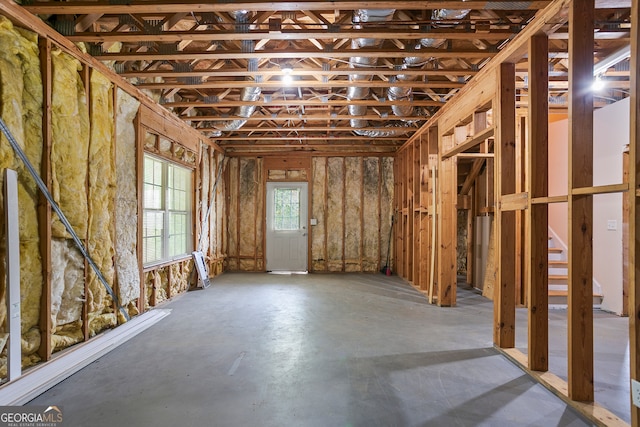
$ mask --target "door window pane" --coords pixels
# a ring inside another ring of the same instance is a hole
[[[291,189],[285,188],[276,188],[274,192],[274,220],[273,218],[274,229],[279,231],[296,230],[300,229],[300,189],[295,188]]]

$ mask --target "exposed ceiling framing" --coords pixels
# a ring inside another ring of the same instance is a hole
[[[279,151],[288,148],[321,151],[326,147],[352,147],[356,151],[387,152],[399,147],[464,86],[552,0],[522,1],[339,1],[221,2],[121,0],[33,1],[23,2],[27,10],[39,16],[72,41],[86,43],[87,50],[194,127],[211,136],[221,146],[235,152],[257,147]],[[594,62],[602,62],[629,44],[631,0],[596,0]],[[550,38],[550,107],[563,111],[568,70],[566,17],[558,16],[558,28]],[[624,59],[601,72],[605,87],[597,98],[597,106],[628,96],[629,72]],[[517,66],[519,106],[526,106],[527,92],[526,57]]]

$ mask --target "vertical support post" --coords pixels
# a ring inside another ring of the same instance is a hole
[[[528,131],[529,135],[527,172],[529,176],[527,190],[529,199],[526,222],[530,229],[527,235],[529,252],[527,275],[528,303],[528,359],[529,369],[539,371],[548,371],[548,365],[548,204],[531,204],[532,198],[548,196],[548,39],[546,35],[536,35],[529,40],[529,122]]]
[[[594,0],[584,0],[571,3],[569,17],[569,55],[570,59],[569,76],[569,164],[568,208],[569,212],[568,297],[568,390],[570,398],[577,401],[594,401],[593,368],[593,252],[592,243],[593,221],[593,195],[573,195],[573,189],[593,186],[593,97],[591,89],[593,78]]]
[[[515,301],[516,273],[515,268],[516,218],[515,211],[503,211],[498,202],[496,214],[496,223],[498,227],[498,264],[497,285],[494,290],[494,344],[501,348],[513,348],[515,344]],[[516,186],[515,167],[516,158],[515,147],[516,126],[515,117],[515,63],[504,63],[500,65],[498,77],[498,89],[496,106],[497,134],[496,142],[497,166],[499,171],[497,182],[497,193],[499,203],[503,196],[515,193]]]
[[[51,357],[52,352],[51,343],[51,334],[52,330],[51,315],[51,222],[52,213],[51,207],[43,194],[39,191],[38,208],[38,214],[40,245],[40,251],[42,262],[43,285],[40,304],[40,320],[39,324],[41,335],[41,339],[38,354],[43,361],[48,361]],[[51,120],[52,78],[51,44],[49,40],[40,39],[39,44],[43,86],[43,146],[41,168],[41,176],[47,188],[51,189],[51,145],[52,141]]]
[[[145,312],[147,295],[146,297],[145,275],[143,267],[143,229],[144,213],[143,196],[144,174],[144,130],[141,123],[141,110],[146,107],[140,106],[134,121],[134,125],[136,130],[135,142],[136,146],[136,162],[137,196],[137,237],[136,254],[138,259],[140,282],[140,295],[138,299],[138,310],[141,314]]]
[[[18,198],[18,180],[17,172],[9,169],[4,169],[4,199],[6,251],[6,290],[7,318],[9,335],[8,350],[7,356],[8,360],[7,373],[9,382],[21,376],[21,324],[20,285],[20,252]]]
[[[441,159],[437,182],[438,188],[438,212],[439,220],[437,221],[439,245],[438,262],[438,275],[437,302],[438,306],[455,306],[457,290],[457,209],[457,173],[456,156],[445,159]],[[442,141],[439,136],[438,145],[442,154]]]
[[[630,64],[631,68],[630,79],[630,133],[629,156],[629,190],[627,194],[629,202],[629,241],[628,266],[629,286],[628,303],[629,317],[630,377],[632,381],[640,381],[640,282],[640,263],[638,259],[640,252],[640,242],[639,238],[640,226],[640,198],[638,192],[640,181],[640,170],[637,165],[640,160],[640,121],[638,117],[640,110],[640,32],[638,27],[640,23],[640,7],[638,1],[633,1],[631,9],[631,57]],[[640,426],[640,408],[631,403],[631,426]]]
[[[421,198],[420,173],[420,139],[413,141],[413,163],[412,167],[413,181],[413,208],[411,214],[413,222],[413,236],[412,240],[413,250],[413,285],[419,288],[424,280],[420,273],[420,240],[421,236],[420,231],[421,226],[420,215]]]

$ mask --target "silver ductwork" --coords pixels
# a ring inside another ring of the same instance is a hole
[[[394,136],[407,133],[407,129],[398,128],[392,127],[373,130],[362,129],[368,127],[368,121],[363,119],[351,119],[350,124],[356,134],[361,136],[376,137]],[[362,9],[354,11],[354,23],[359,23],[388,21],[392,19],[395,9],[387,9],[375,10]],[[349,101],[366,99],[370,94],[370,89],[367,87],[361,87],[349,86],[347,90],[347,98]],[[350,58],[349,62],[350,68],[356,69],[359,67],[372,67],[377,64],[378,58],[356,56]],[[378,48],[382,43],[380,39],[362,38],[352,40],[351,49],[372,48]],[[354,116],[358,116],[366,114],[367,107],[359,105],[349,105],[348,110],[350,115]],[[372,76],[361,75],[356,73],[349,75],[349,82],[355,82],[370,81]]]
[[[437,9],[432,12],[432,20],[455,20],[462,19],[469,13],[470,9]],[[412,100],[412,87],[403,87],[393,86],[388,89],[388,97],[389,101],[405,100],[409,101]],[[446,39],[426,38],[422,38],[414,48],[418,51],[421,47],[430,48],[438,48],[446,42]],[[392,105],[392,111],[397,116],[413,116],[415,112],[415,108],[410,105]],[[402,68],[403,70],[409,67],[422,65],[422,58],[416,57],[408,57],[403,60]],[[395,78],[399,81],[408,81],[415,80],[415,78],[407,75],[400,74]],[[402,120],[413,123],[414,121]]]
[[[247,120],[241,119],[234,119],[236,120],[218,121],[213,124],[214,128],[220,131],[231,131],[238,130],[247,123]],[[261,88],[256,86],[254,87],[247,87],[242,90],[240,97],[240,101],[256,103],[259,99],[261,94]],[[237,25],[246,25],[249,21],[249,16],[251,12],[246,10],[232,11],[230,15],[234,17]],[[257,107],[254,103],[253,105],[245,105],[237,108],[234,115],[240,117],[249,118],[254,112]],[[249,59],[249,69],[257,69],[257,59]],[[221,134],[219,135],[215,132],[216,136],[221,136]],[[255,64],[251,64],[252,60]]]

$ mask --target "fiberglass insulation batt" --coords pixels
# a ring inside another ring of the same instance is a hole
[[[52,64],[52,134],[51,157],[52,189],[53,196],[75,231],[81,239],[86,238],[88,222],[87,182],[89,143],[89,112],[84,85],[79,73],[82,68],[79,61],[58,49],[53,49],[51,54]],[[81,340],[76,331],[81,327],[81,317],[84,294],[84,261],[58,218],[54,214],[52,224],[52,302],[51,317],[54,334],[52,338],[52,348],[59,349]]]
[[[0,15],[0,115],[36,170],[40,170],[42,147],[42,111],[43,97],[37,34],[13,27],[12,23]],[[39,357],[36,352],[40,344],[40,332],[38,327],[42,286],[42,269],[38,228],[37,205],[37,193],[35,183],[13,151],[3,134],[0,143],[0,169],[11,168],[19,172],[18,193],[20,212],[20,246],[22,361],[23,366],[30,366],[38,361]],[[6,317],[4,260],[5,250],[3,245],[0,249],[0,352],[6,342],[5,323]],[[0,377],[6,377],[6,356],[0,358]],[[2,194],[0,194],[0,227],[4,231],[4,215],[2,211]],[[0,186],[3,178],[0,174]]]
[[[88,236],[87,249],[109,286],[113,289],[115,273],[113,262],[115,251],[112,235],[114,228],[114,204],[116,183],[115,170],[115,150],[113,126],[113,84],[96,70],[92,70],[90,80],[91,123],[90,132],[89,159]],[[88,293],[87,298],[90,336],[116,323],[116,316],[112,309],[113,303],[104,286],[98,279],[94,271],[88,269]]]
[[[140,279],[137,255],[137,206],[136,145],[136,131],[133,123],[139,107],[139,102],[122,90],[118,88],[117,93],[116,136],[116,194],[115,204],[116,240],[115,246],[116,254],[116,273],[118,281],[118,297],[122,306],[130,309],[129,315],[135,315],[135,304],[129,304],[140,297]]]

